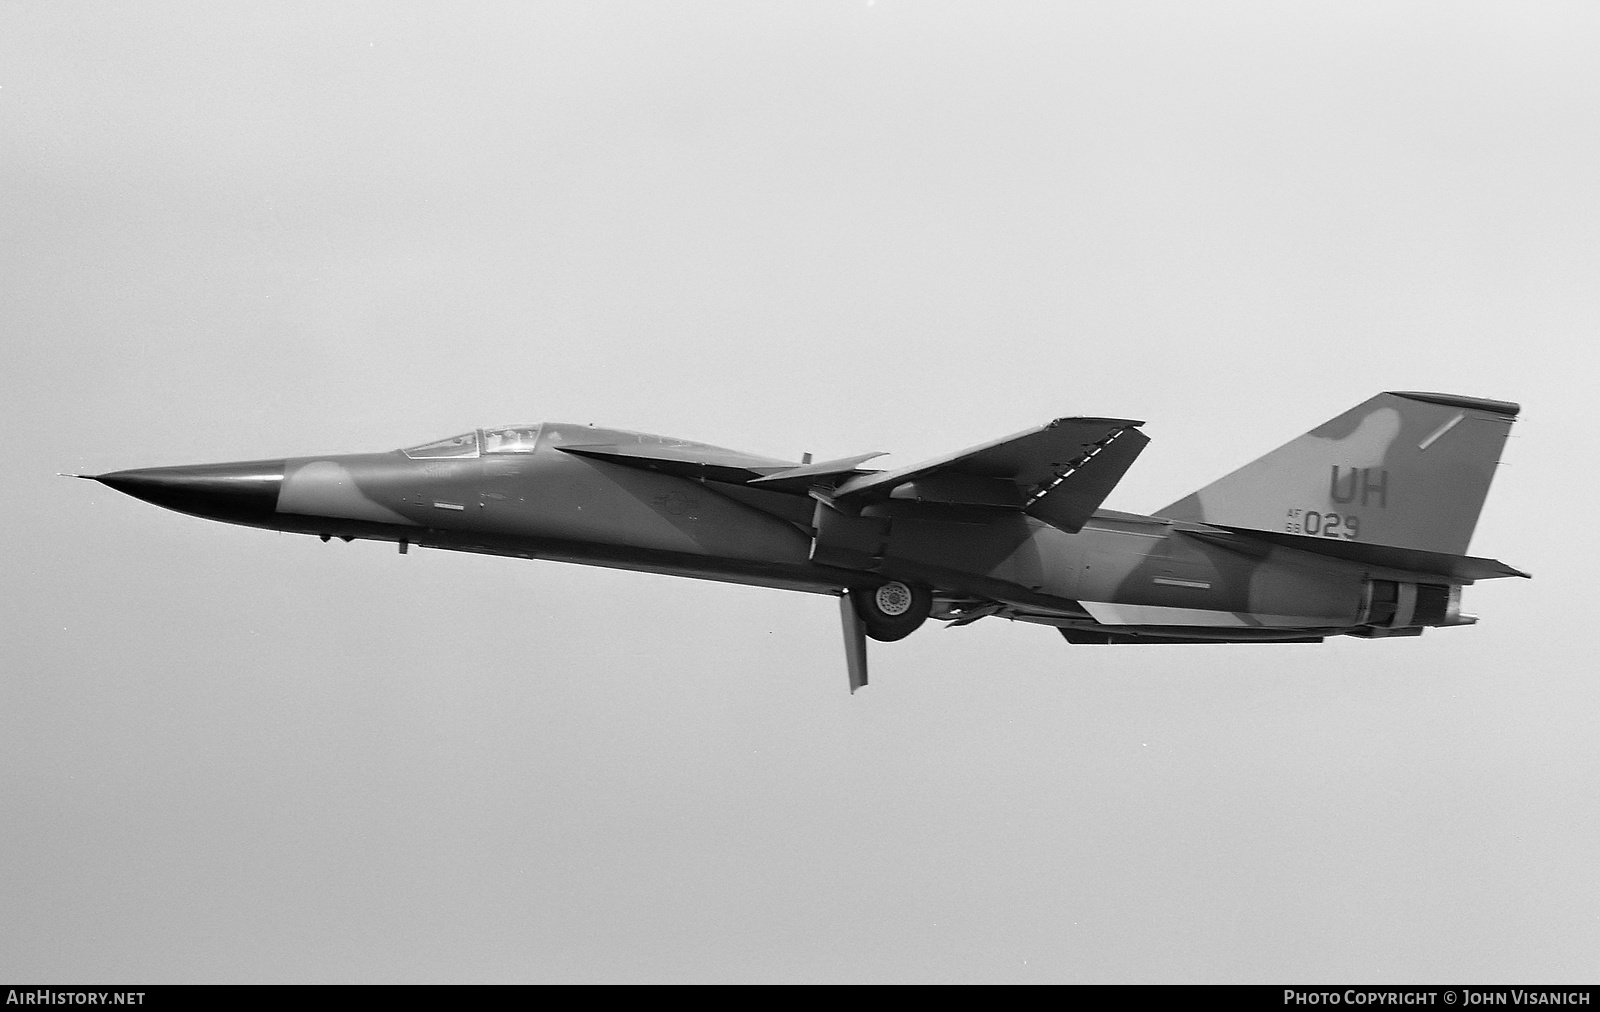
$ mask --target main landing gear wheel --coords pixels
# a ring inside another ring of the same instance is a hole
[[[931,592],[925,587],[897,581],[881,584],[876,590],[853,590],[849,597],[870,638],[885,642],[900,640],[915,631],[928,616],[932,603]]]

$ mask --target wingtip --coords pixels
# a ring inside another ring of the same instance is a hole
[[[1046,429],[1054,428],[1069,422],[1098,422],[1128,428],[1136,428],[1147,424],[1145,420],[1096,416],[1064,416],[1052,420],[1042,427]]]

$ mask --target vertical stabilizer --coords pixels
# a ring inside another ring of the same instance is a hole
[[[1514,403],[1435,393],[1389,392],[1377,396],[1158,512],[1158,516],[1318,539],[1366,543],[1454,555],[1465,555],[1510,428],[1520,408]]]

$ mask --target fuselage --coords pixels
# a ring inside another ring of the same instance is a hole
[[[477,432],[408,450],[127,471],[99,477],[106,484],[169,508],[238,524],[345,539],[376,539],[414,546],[588,564],[819,593],[875,587],[891,579],[927,586],[944,602],[988,601],[1008,617],[1063,626],[1101,621],[1193,632],[1198,638],[1276,638],[1348,630],[1361,625],[1371,607],[1371,568],[1252,542],[1231,547],[1169,520],[1101,510],[1075,534],[1015,511],[955,510],[911,502],[883,502],[848,520],[873,532],[854,547],[829,543],[816,497],[765,490],[718,478],[738,468],[775,470],[796,464],[662,437],[558,423]],[[705,463],[698,470],[675,460],[639,466],[585,454],[585,447],[622,445]]]

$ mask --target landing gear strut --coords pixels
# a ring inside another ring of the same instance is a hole
[[[893,581],[871,589],[847,589],[842,593],[840,603],[850,688],[851,694],[868,683],[866,641],[870,638],[886,642],[902,639],[918,628],[928,616],[932,605],[931,591],[920,586]]]

